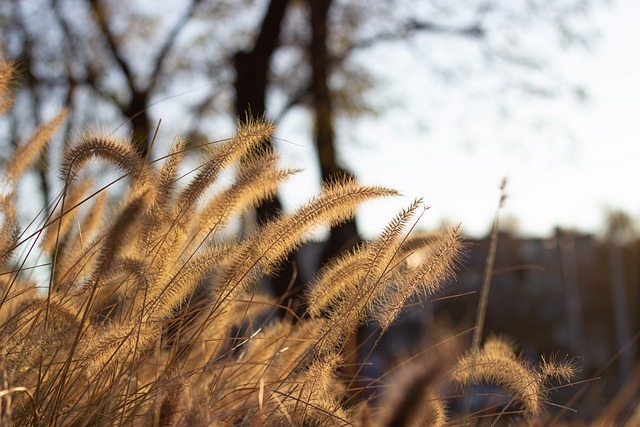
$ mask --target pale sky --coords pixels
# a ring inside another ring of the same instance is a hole
[[[462,224],[464,231],[474,236],[487,235],[499,198],[499,185],[503,177],[508,177],[508,198],[502,216],[516,219],[521,232],[528,236],[547,236],[556,225],[594,233],[602,232],[608,209],[623,209],[637,219],[640,215],[640,109],[640,29],[636,23],[640,13],[640,3],[636,0],[618,0],[602,8],[592,17],[603,36],[588,51],[580,50],[560,54],[554,66],[567,78],[583,85],[590,96],[584,104],[566,98],[527,101],[524,97],[512,107],[511,118],[502,118],[490,99],[480,102],[457,99],[455,93],[440,99],[438,94],[447,93],[446,84],[438,91],[429,91],[434,83],[416,73],[406,72],[404,78],[389,83],[393,87],[388,92],[401,97],[410,108],[396,108],[374,120],[363,121],[347,133],[355,142],[341,143],[343,159],[364,183],[388,185],[399,190],[407,197],[369,203],[360,210],[358,220],[361,231],[368,237],[375,236],[392,216],[416,197],[422,197],[430,207],[420,224],[431,229],[446,221]],[[318,187],[312,145],[303,131],[309,127],[308,117],[294,111],[280,123],[279,137],[287,140],[278,144],[285,164],[304,168],[308,171],[293,179],[282,192],[290,208],[307,199]],[[435,107],[423,111],[424,93],[433,93]],[[394,68],[410,67],[399,54],[396,64],[386,64],[394,74]],[[426,115],[424,128],[416,114]]]

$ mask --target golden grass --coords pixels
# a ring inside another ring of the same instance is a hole
[[[301,318],[273,318],[281,303],[258,289],[260,279],[271,272],[319,226],[334,226],[352,218],[357,207],[368,200],[398,194],[394,190],[343,179],[327,184],[319,194],[290,215],[280,214],[245,237],[231,240],[222,233],[231,217],[273,196],[281,182],[297,171],[278,168],[278,155],[261,147],[275,133],[273,124],[262,119],[239,123],[235,137],[215,145],[192,179],[178,179],[186,143],[178,139],[162,163],[141,160],[131,142],[89,132],[65,145],[60,173],[65,188],[37,234],[39,250],[29,253],[52,260],[48,283],[33,284],[23,272],[22,246],[29,244],[19,226],[15,206],[14,185],[66,117],[63,111],[15,152],[5,172],[1,210],[0,275],[0,422],[4,425],[324,425],[445,425],[447,416],[439,387],[451,378],[463,385],[486,380],[502,386],[527,414],[539,415],[545,402],[547,379],[570,380],[572,366],[549,361],[534,369],[515,356],[510,345],[500,340],[489,340],[482,349],[465,354],[450,370],[456,352],[433,359],[427,367],[415,368],[381,410],[373,403],[355,403],[354,392],[339,374],[345,363],[343,343],[361,324],[374,319],[383,334],[413,297],[427,298],[440,290],[452,278],[463,247],[457,227],[432,235],[410,234],[413,218],[423,205],[418,199],[391,221],[380,237],[327,264],[304,292],[308,309]],[[95,185],[83,175],[86,166],[96,158],[120,171],[129,182],[123,195]],[[0,108],[10,101],[11,63],[0,61]],[[223,188],[217,180],[223,170],[231,167],[238,169],[233,183]]]

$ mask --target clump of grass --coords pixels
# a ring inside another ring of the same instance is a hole
[[[549,384],[555,380],[559,382],[569,381],[574,377],[576,370],[574,365],[569,360],[559,361],[553,359],[543,360],[539,366],[535,367],[518,357],[514,351],[513,344],[503,338],[491,337],[485,343],[481,349],[471,349],[460,357],[451,375],[453,381],[463,386],[485,382],[496,385],[505,390],[510,398],[510,402],[503,408],[503,412],[513,406],[519,406],[522,413],[533,417],[541,414],[547,398]]]
[[[339,374],[344,365],[344,341],[360,325],[373,319],[384,333],[412,297],[438,293],[453,276],[464,245],[457,227],[434,235],[406,234],[422,204],[418,199],[391,221],[380,237],[327,264],[305,291],[308,309],[301,318],[274,318],[274,308],[283,304],[257,288],[261,278],[277,270],[280,263],[317,227],[338,225],[351,217],[362,202],[398,194],[395,190],[345,179],[326,184],[321,193],[290,215],[280,214],[244,238],[229,239],[223,232],[233,216],[273,196],[281,182],[297,171],[279,168],[276,153],[260,148],[264,140],[273,137],[274,124],[261,119],[239,124],[234,138],[214,145],[192,179],[178,177],[186,143],[179,139],[162,161],[143,161],[129,141],[97,133],[85,133],[65,144],[60,173],[64,188],[35,236],[39,249],[27,252],[52,260],[48,283],[32,283],[23,268],[25,261],[18,253],[33,241],[20,230],[15,207],[15,183],[65,119],[64,110],[15,152],[5,172],[0,209],[2,219],[0,253],[0,419],[3,425],[350,425],[366,419],[367,424],[443,425],[447,419],[439,387],[449,376],[444,357],[421,369],[390,401],[396,409],[379,414],[375,408],[352,403],[353,391]],[[488,341],[483,350],[464,355],[452,375],[461,385],[476,381],[493,381],[504,387],[530,413],[539,414],[545,394],[544,381],[552,376],[570,379],[569,367],[550,363],[535,371],[513,356],[510,347],[500,341]],[[123,194],[108,191],[110,186],[97,188],[83,174],[87,165],[97,159],[118,170],[128,183]],[[11,64],[0,60],[0,108],[10,101]],[[224,187],[217,181],[220,174],[230,166],[238,169],[233,183]],[[508,379],[496,366],[508,364]],[[423,398],[432,403],[421,409]]]

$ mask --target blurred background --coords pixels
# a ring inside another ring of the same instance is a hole
[[[356,221],[317,235],[322,244],[303,253],[300,281],[310,277],[319,263],[363,238],[373,238],[396,212],[419,196],[430,206],[418,227],[435,229],[444,223],[461,223],[469,242],[469,253],[447,295],[460,296],[413,307],[392,335],[392,341],[409,341],[431,316],[445,317],[457,329],[473,326],[482,274],[487,257],[488,238],[498,202],[501,178],[508,177],[507,200],[503,210],[486,330],[511,336],[527,357],[555,353],[579,357],[583,370],[580,380],[596,379],[563,391],[561,402],[579,410],[582,417],[593,418],[606,411],[624,419],[635,408],[640,392],[638,345],[640,326],[640,241],[638,232],[640,161],[640,100],[639,3],[632,0],[525,0],[518,2],[475,0],[364,1],[360,0],[153,0],[6,0],[0,3],[0,26],[4,54],[18,63],[14,109],[0,120],[0,140],[5,158],[40,125],[66,106],[71,110],[65,129],[24,182],[24,218],[31,218],[62,189],[56,171],[61,144],[81,128],[94,127],[132,138],[142,156],[161,158],[177,135],[190,137],[195,154],[200,143],[227,138],[234,130],[237,117],[265,115],[278,123],[278,135],[271,143],[282,156],[282,164],[306,169],[285,185],[276,200],[259,208],[254,219],[259,221],[280,209],[290,211],[320,189],[321,182],[349,173],[368,184],[381,184],[399,189],[405,197],[368,204],[359,211]],[[281,284],[271,283],[278,294],[290,280],[285,267]]]

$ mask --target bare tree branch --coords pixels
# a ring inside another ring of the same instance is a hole
[[[107,20],[106,11],[101,4],[99,0],[90,0],[91,7],[94,14],[102,31],[105,40],[114,58],[120,67],[126,79],[132,94],[136,92],[134,81],[134,74],[129,64],[125,59],[117,45],[115,36],[109,27]]]
[[[383,32],[356,42],[347,47],[335,60],[342,60],[352,52],[356,50],[368,48],[382,42],[396,41],[405,39],[415,33],[422,32],[445,34],[463,37],[476,38],[483,38],[486,33],[485,29],[478,23],[469,26],[457,27],[444,26],[433,22],[410,20],[402,24],[396,31]]]
[[[153,68],[155,70],[160,70],[168,54],[174,46],[179,35],[194,15],[198,6],[203,0],[193,0],[187,11],[185,13],[175,25],[169,33],[156,58]],[[155,89],[160,73],[156,72],[152,74],[147,90],[151,91]]]

